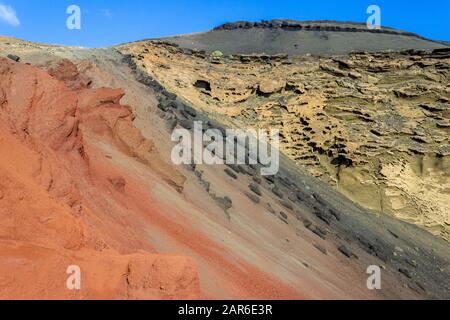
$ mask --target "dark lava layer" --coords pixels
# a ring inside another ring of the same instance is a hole
[[[311,21],[273,20],[260,22],[244,22],[228,23],[207,32],[164,38],[164,40],[184,48],[204,50],[210,52],[218,50],[226,54],[275,54],[302,55],[308,54],[317,55],[328,55],[345,54],[355,51],[361,51],[376,52],[388,50],[396,51],[409,49],[424,50],[431,50],[439,48],[448,47],[448,43],[430,40],[415,34],[388,28],[384,28],[372,30],[367,28],[366,24],[331,21]]]

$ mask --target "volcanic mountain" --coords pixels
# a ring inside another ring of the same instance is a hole
[[[274,55],[278,54],[299,55],[311,54],[316,55],[332,55],[347,54],[354,51],[378,52],[388,50],[398,51],[411,49],[420,50],[430,50],[449,47],[449,43],[441,41],[434,41],[409,32],[401,31],[391,28],[369,29],[366,24],[360,23],[329,21],[305,21],[283,20],[270,20],[272,21],[227,23],[207,32],[163,38],[166,41],[184,48],[204,50],[208,52],[219,50],[226,54],[232,55],[237,54],[265,54]]]
[[[445,44],[390,29],[370,33],[353,24],[342,24],[337,31],[336,23],[275,21],[257,24],[245,23],[229,24],[203,34],[137,42],[105,49],[88,49],[37,44],[3,37],[0,43],[0,149],[0,270],[0,297],[34,299],[335,299],[450,298],[448,283],[450,259],[448,239],[448,133],[448,82],[450,53]],[[201,121],[209,128],[280,128],[281,142],[280,172],[273,176],[260,175],[261,165],[175,165],[170,158],[174,144],[170,136],[175,128],[192,129],[194,121]],[[323,53],[323,38],[307,52],[288,37],[307,37],[309,42],[323,32],[331,38],[355,35],[355,50],[373,51],[368,47],[359,48],[359,36],[377,38],[386,47],[373,47],[374,52],[349,53],[340,47]],[[382,290],[371,290],[367,288],[368,266],[378,266],[382,273]],[[82,273],[80,291],[67,287],[67,269],[77,265]],[[247,32],[263,33],[262,42],[249,42]],[[249,46],[245,48],[231,47],[232,38]],[[222,51],[223,56],[211,55],[209,51]],[[318,31],[306,25],[326,27]],[[315,57],[305,53],[324,54]]]

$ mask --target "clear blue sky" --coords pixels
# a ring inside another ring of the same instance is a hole
[[[418,33],[428,38],[450,41],[450,0],[409,1],[403,0],[332,0],[278,0],[211,0],[207,1],[193,0],[84,0],[0,0],[0,34],[12,36],[33,41],[91,47],[100,47],[147,38],[203,31],[208,30],[222,23],[243,20],[258,21],[262,19],[285,18],[304,20],[329,19],[345,21],[365,22],[367,18],[366,9],[371,3],[380,6],[382,13],[382,25]],[[65,11],[70,4],[77,4],[82,10],[81,30],[67,30],[66,23],[68,16]],[[16,12],[17,20],[11,11],[11,7]]]

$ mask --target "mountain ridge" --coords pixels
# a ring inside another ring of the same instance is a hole
[[[287,54],[292,56],[309,54],[320,55],[347,54],[354,51],[362,51],[377,52],[389,50],[399,51],[411,49],[420,50],[430,50],[449,47],[449,42],[429,39],[414,33],[381,26],[381,29],[369,29],[366,24],[354,22],[344,22],[328,20],[304,21],[273,19],[275,20],[257,22],[241,21],[222,24],[206,32],[158,38],[184,48],[203,50],[210,52],[218,50],[226,54],[249,54],[253,53],[270,54]]]

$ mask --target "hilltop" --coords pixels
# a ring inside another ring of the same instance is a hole
[[[310,54],[315,55],[334,55],[347,54],[353,51],[379,52],[389,50],[398,51],[410,49],[419,50],[429,50],[448,47],[448,43],[440,41],[434,41],[412,33],[384,27],[378,30],[371,30],[367,28],[366,24],[358,23],[330,21],[305,21],[283,20],[274,20],[259,22],[245,22],[228,23],[217,27],[207,32],[165,38],[161,39],[184,48],[203,50],[210,52],[219,50],[226,54],[266,54],[270,55],[281,54],[287,54],[293,56]]]

